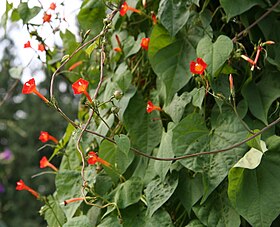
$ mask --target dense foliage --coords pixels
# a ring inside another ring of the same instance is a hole
[[[52,194],[36,193],[30,180],[26,187],[21,180],[17,182],[17,190],[28,190],[43,203],[40,213],[51,227],[56,226],[189,226],[279,226],[280,203],[279,190],[280,164],[279,109],[280,87],[279,71],[280,47],[279,19],[280,1],[266,0],[231,0],[210,1],[206,0],[110,1],[84,0],[77,16],[81,33],[79,42],[70,31],[62,32],[53,26],[54,33],[59,32],[64,47],[52,49],[45,45],[38,32],[29,21],[41,11],[40,7],[28,8],[27,3],[20,3],[19,8],[7,7],[14,20],[21,20],[29,26],[30,34],[40,42],[38,50],[47,52],[47,66],[51,73],[47,78],[50,84],[49,94],[44,97],[39,93],[42,85],[36,88],[36,80],[25,81],[22,92],[29,96],[34,93],[42,99],[40,105],[46,105],[53,113],[61,114],[61,120],[68,123],[63,136],[57,141],[52,138],[53,133],[43,132],[41,139],[43,143],[50,139],[53,146],[53,154],[40,160],[40,168],[51,167],[55,181],[55,190]],[[56,86],[58,80],[63,80],[72,87],[74,94],[81,94],[77,115],[74,119],[60,99],[60,93]],[[62,21],[53,5],[45,12],[42,23],[54,24],[55,20]],[[57,168],[51,164],[58,160],[60,164]],[[25,48],[32,48],[27,41]]]

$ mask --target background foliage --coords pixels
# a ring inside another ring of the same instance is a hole
[[[0,112],[6,128],[3,135],[16,153],[13,163],[0,172],[5,181],[15,183],[21,176],[8,174],[9,168],[19,168],[26,171],[33,162],[38,163],[38,156],[33,153],[37,146],[36,138],[42,127],[60,138],[60,143],[54,147],[42,150],[60,170],[55,174],[44,174],[27,182],[42,194],[40,213],[50,226],[189,226],[279,226],[279,164],[280,160],[279,113],[280,82],[279,77],[279,36],[278,24],[280,1],[267,0],[203,1],[195,0],[127,1],[128,5],[141,10],[141,14],[130,11],[123,17],[117,12],[123,2],[84,0],[77,16],[81,32],[81,38],[78,42],[70,31],[59,32],[64,45],[53,50],[47,48],[47,79],[39,88],[50,88],[49,97],[54,108],[50,108],[34,96],[29,95],[19,106],[10,101],[4,104],[5,112]],[[81,77],[89,81],[89,92],[94,101],[90,106],[83,95],[74,110],[61,101],[58,85],[61,80],[69,85]],[[7,7],[7,13],[14,20],[22,20],[25,24],[40,11],[35,8],[29,9],[25,3],[21,3],[18,8]],[[208,65],[203,75],[193,75],[190,69],[190,62],[201,57]],[[93,150],[112,166],[88,165],[86,161],[88,152]],[[23,109],[31,117],[16,123],[16,133],[11,126],[7,130],[8,122],[13,121],[15,109]],[[1,200],[1,206],[16,200],[26,206],[25,192],[18,192],[13,200],[6,191],[7,200]],[[8,62],[2,69],[0,80],[6,89],[15,79],[5,76],[9,66]],[[242,59],[243,54],[255,60],[259,47],[263,48],[253,70],[249,62]],[[163,111],[145,112],[148,100],[161,107]],[[141,48],[140,44],[143,37],[150,37],[148,52]],[[58,106],[72,121],[67,122],[56,111]],[[65,206],[60,204],[72,198],[84,198]],[[53,179],[56,185],[45,190],[41,188]],[[79,61],[84,62],[72,71],[68,70],[70,66]],[[120,99],[116,99],[113,93],[118,90],[124,94]],[[229,73],[233,76],[234,90],[229,86]],[[152,10],[157,16],[157,24],[151,18]],[[269,40],[274,41],[274,45],[261,45]],[[20,94],[21,86],[17,86],[14,95]],[[26,135],[20,135],[19,129],[26,130]],[[122,51],[118,52],[113,49],[119,46]],[[14,224],[11,219],[4,222]],[[1,147],[5,146],[1,139]]]

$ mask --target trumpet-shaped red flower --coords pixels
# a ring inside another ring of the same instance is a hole
[[[71,71],[75,69],[77,67],[83,63],[83,61],[79,61],[70,66],[68,70]]]
[[[47,99],[36,89],[35,80],[33,77],[32,79],[31,79],[25,83],[24,84],[22,90],[22,94],[28,94],[33,93],[40,97],[45,103],[47,103],[50,101]]]
[[[142,38],[141,43],[142,44],[140,44],[143,49],[148,50],[150,39],[151,38]]]
[[[41,160],[40,161],[40,168],[44,168],[49,167],[53,169],[54,171],[58,171],[58,170],[54,165],[50,163],[46,157],[47,156],[43,156]]]
[[[43,17],[43,23],[48,22],[50,22],[51,18],[51,15],[46,13],[45,13]]]
[[[37,192],[31,188],[29,186],[25,185],[24,181],[20,179],[17,183],[16,190],[26,190],[30,192],[32,194],[37,198],[39,198],[39,196],[40,196],[38,192]]]
[[[56,8],[56,4],[53,2],[51,3],[49,8],[52,10],[55,10]]]
[[[108,162],[99,157],[98,156],[95,152],[91,151],[88,153],[88,157],[89,157],[87,161],[88,161],[88,164],[93,165],[98,162],[104,165],[109,167],[111,164]]]
[[[40,43],[39,45],[38,43],[38,50],[43,52],[44,50],[45,52],[45,48],[44,44]]]
[[[162,111],[161,107],[154,105],[150,100],[147,102],[147,106],[146,109],[147,113],[150,113],[155,110]]]
[[[24,48],[31,48],[31,44],[30,41],[28,41],[24,44]]]
[[[79,79],[75,82],[72,85],[72,87],[74,94],[82,94],[82,93],[86,96],[90,103],[92,103],[93,102],[90,96],[87,91],[87,88],[89,83],[88,81],[81,78]]]
[[[198,58],[197,58],[195,63],[195,61],[191,61],[190,66],[190,71],[194,74],[198,74],[202,75],[207,67],[207,65],[203,60],[202,58]]]
[[[47,132],[45,131],[41,131],[39,138],[39,140],[40,140],[44,143],[50,140],[51,140],[55,143],[58,144],[58,140]]]
[[[124,2],[121,7],[120,11],[120,15],[123,16],[128,12],[126,11],[130,11],[129,10],[139,14],[141,14],[141,11],[129,6],[128,5],[126,2]]]

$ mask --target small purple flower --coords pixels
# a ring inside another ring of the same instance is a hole
[[[10,149],[6,148],[3,152],[0,153],[0,160],[10,160],[12,157],[12,153]]]
[[[5,189],[4,184],[3,186],[0,182],[0,193],[4,193],[5,191]]]

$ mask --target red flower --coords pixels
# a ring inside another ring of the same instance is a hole
[[[24,180],[19,180],[17,183],[16,190],[26,190],[30,192],[32,194],[37,198],[39,198],[39,193],[34,190],[26,185],[25,184],[23,181]]]
[[[88,81],[81,78],[79,79],[75,82],[72,85],[72,87],[74,94],[82,94],[82,93],[86,96],[90,103],[92,103],[93,102],[90,96],[87,91],[87,88],[89,83]]]
[[[48,22],[50,22],[51,18],[51,15],[46,13],[45,13],[43,17],[43,23]]]
[[[142,38],[141,44],[140,44],[143,49],[148,50],[149,42],[150,42],[150,38]]]
[[[95,152],[91,151],[88,153],[88,155],[89,157],[87,161],[88,161],[88,164],[93,165],[98,162],[104,165],[109,167],[110,165],[111,164],[99,157],[98,156]]]
[[[41,51],[45,51],[45,47],[44,44],[40,43],[39,45],[38,43],[38,50]]]
[[[70,66],[68,70],[71,71],[75,69],[77,67],[83,63],[83,61],[79,61]]]
[[[126,2],[124,2],[121,7],[120,11],[120,15],[123,16],[127,13],[128,10],[130,10],[136,13],[141,14],[141,11],[129,6],[128,5]]]
[[[161,107],[154,105],[150,100],[147,102],[147,106],[146,109],[147,113],[150,113],[155,110],[162,111]]]
[[[40,97],[44,102],[48,103],[50,101],[44,97],[39,91],[37,91],[35,83],[35,79],[33,78],[31,79],[24,84],[22,90],[22,94],[28,94],[33,93]]]
[[[24,44],[24,48],[31,48],[31,46],[30,41],[28,41]]]
[[[56,4],[53,2],[51,3],[49,8],[52,10],[55,10],[56,8]]]
[[[48,132],[42,131],[41,132],[39,137],[39,141],[40,140],[44,143],[50,140],[51,140],[55,143],[58,144],[58,140],[54,137],[49,134]]]
[[[202,75],[203,74],[205,69],[206,69],[207,65],[203,60],[202,58],[198,58],[197,58],[195,63],[195,61],[191,61],[190,66],[190,71],[194,74],[198,74]]]
[[[40,168],[44,168],[49,167],[53,169],[54,171],[58,171],[58,170],[54,165],[50,163],[46,157],[47,156],[43,156],[41,160],[40,161]]]

